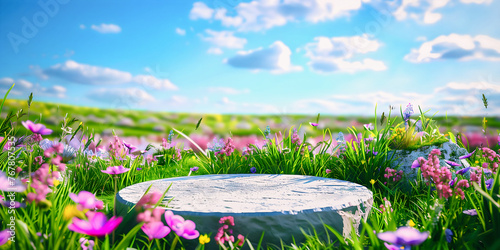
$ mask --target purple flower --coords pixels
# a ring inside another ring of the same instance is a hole
[[[453,178],[453,180],[449,182],[449,186],[452,187],[453,187],[457,180],[457,178],[456,176],[454,180]]]
[[[101,212],[90,212],[90,211],[86,213],[88,220],[84,220],[74,217],[73,218],[72,223],[68,227],[69,230],[79,233],[84,234],[95,237],[99,237],[107,235],[114,231],[122,221],[122,218],[113,216],[112,218],[108,220],[105,214]]]
[[[373,155],[375,156],[379,153],[377,151],[373,151]]]
[[[10,230],[8,229],[4,229],[6,230],[0,231],[0,246],[5,244],[9,240],[10,234]]]
[[[256,168],[254,167],[253,166],[250,170],[251,173],[256,173]]]
[[[476,209],[471,209],[469,210],[464,210],[463,213],[471,216],[476,216],[478,215]]]
[[[137,149],[136,147],[129,143],[127,143],[124,141],[122,142],[124,146],[128,149],[128,150],[129,155],[132,151]]]
[[[475,151],[474,149],[474,151],[470,153],[463,156],[460,156],[459,159],[465,159],[471,157],[473,153],[474,155]]]
[[[448,243],[450,243],[452,240],[453,233],[451,229],[446,229],[445,232],[445,236]]]
[[[400,227],[394,232],[386,232],[380,233],[376,236],[382,240],[396,245],[403,246],[407,246],[418,245],[425,241],[429,237],[429,232],[424,232],[422,233],[418,230],[414,228],[410,227]]]
[[[395,245],[391,245],[385,242],[384,243],[384,244],[388,250],[401,250],[401,246]]]
[[[456,167],[457,166],[461,166],[461,164],[456,163],[452,161],[446,160],[444,161],[451,166]]]
[[[190,171],[194,172],[199,170],[199,167],[195,166],[196,167],[190,168]]]
[[[178,215],[174,215],[172,211],[166,211],[164,215],[167,224],[178,236],[183,237],[186,239],[194,239],[198,237],[199,233],[196,229],[195,231],[195,226],[196,226],[194,222],[190,220],[184,220],[184,218],[183,217]]]
[[[93,248],[95,244],[96,243],[92,240],[89,240],[85,238],[83,238],[83,237],[79,239],[79,241],[81,245],[80,245],[82,249],[83,250],[93,250]]]
[[[90,210],[97,209],[103,209],[103,201],[97,200],[94,194],[91,193],[87,191],[80,191],[77,195],[73,193],[70,193],[69,196],[74,202],[80,204],[78,205],[80,210],[87,209],[92,209]]]
[[[462,169],[461,169],[457,171],[456,170],[456,174],[463,175],[467,173],[471,168],[472,167],[467,167]]]
[[[414,113],[412,104],[410,102],[406,107],[406,108],[403,113],[403,117],[405,122],[406,125],[407,123],[407,122],[412,114]]]
[[[374,125],[373,127],[372,123],[368,123],[370,124],[365,124],[363,125],[366,129],[371,131],[372,130],[374,129]]]
[[[411,169],[412,168],[420,168],[420,166],[419,159],[418,159],[416,160],[412,163]]]
[[[155,221],[144,224],[141,228],[146,235],[148,236],[149,240],[158,239],[164,238],[167,235],[171,232],[171,229],[163,224],[163,222],[159,221]]]
[[[137,172],[138,171],[142,170],[142,168],[136,168]]]
[[[119,166],[115,166],[109,167],[105,170],[101,170],[101,172],[113,175],[116,175],[124,173],[129,171],[130,170],[129,168],[125,168],[121,165]]]
[[[315,123],[309,122],[310,125],[314,127],[317,127],[318,125],[318,123]]]
[[[37,134],[44,135],[48,135],[52,133],[52,130],[46,128],[45,125],[41,124],[36,124],[29,120],[25,122],[23,120],[22,122],[23,126],[27,129],[31,131],[32,133]]]
[[[490,190],[492,186],[493,182],[493,178],[491,178],[486,181],[485,182],[487,189]]]

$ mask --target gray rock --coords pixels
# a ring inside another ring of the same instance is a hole
[[[224,216],[233,216],[235,224],[233,228],[235,237],[239,234],[247,236],[252,243],[257,244],[263,231],[265,232],[263,241],[265,245],[273,244],[280,245],[280,238],[288,245],[292,243],[292,235],[298,243],[305,240],[300,228],[307,232],[311,232],[313,227],[317,232],[320,238],[326,238],[323,223],[329,225],[345,237],[350,237],[352,224],[358,233],[361,220],[366,220],[373,204],[373,194],[366,187],[346,181],[318,177],[297,175],[235,174],[230,175],[207,175],[171,178],[140,183],[121,189],[117,195],[117,213],[123,217],[137,202],[150,186],[152,191],[163,192],[172,184],[163,202],[173,199],[168,205],[168,209],[179,215],[196,223],[196,228],[201,234],[210,233],[215,233],[220,226],[219,219]],[[207,247],[217,249],[215,242],[211,241]],[[129,225],[130,229],[135,225]]]
[[[411,168],[414,161],[420,157],[428,158],[428,156],[432,150],[437,148],[441,150],[441,158],[440,160],[441,166],[446,166],[452,168],[452,167],[445,163],[445,159],[451,161],[461,164],[461,161],[458,157],[468,154],[467,150],[458,146],[457,144],[450,142],[446,142],[441,145],[441,147],[435,146],[430,146],[422,147],[416,150],[403,150],[389,151],[388,154],[389,159],[394,154],[395,161],[392,161],[391,168],[395,169],[402,170],[409,181],[416,180],[418,172],[418,168]],[[456,170],[463,168],[459,166],[452,169]]]

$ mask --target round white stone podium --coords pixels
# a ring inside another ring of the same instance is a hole
[[[366,220],[373,203],[372,192],[365,187],[358,184],[340,180],[310,176],[294,175],[239,174],[229,175],[206,175],[163,179],[134,184],[119,191],[117,195],[117,213],[122,216],[137,202],[151,184],[151,190],[163,192],[172,184],[164,200],[165,204],[168,200],[173,199],[168,205],[175,215],[180,215],[195,222],[197,230],[202,234],[212,233],[211,245],[214,241],[213,237],[220,226],[219,219],[224,216],[233,216],[235,224],[233,228],[235,237],[240,234],[248,237],[252,244],[257,244],[264,230],[264,245],[274,244],[280,247],[280,238],[285,245],[292,243],[292,235],[297,243],[305,238],[300,228],[307,232],[312,232],[313,226],[320,235],[326,233],[323,223],[330,226],[348,238],[351,231],[351,222],[358,231],[362,219]],[[334,239],[333,234],[329,233]]]

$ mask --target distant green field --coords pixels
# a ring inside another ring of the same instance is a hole
[[[55,131],[54,137],[60,134],[61,123],[66,114],[83,122],[85,126],[99,134],[111,134],[113,129],[118,135],[129,136],[138,136],[157,135],[162,136],[168,133],[172,127],[183,131],[187,134],[195,133],[200,134],[206,134],[243,136],[255,134],[261,134],[259,130],[264,130],[268,125],[275,131],[288,129],[293,126],[298,128],[301,124],[309,136],[317,136],[322,135],[322,129],[329,128],[332,132],[345,131],[347,127],[362,128],[363,124],[373,122],[374,117],[345,116],[337,116],[330,114],[321,114],[319,130],[314,128],[308,124],[316,121],[316,115],[296,115],[292,114],[276,115],[221,114],[204,114],[186,113],[156,112],[133,110],[123,110],[105,109],[39,102],[33,102],[29,111],[29,118],[23,117],[23,119],[39,120]],[[456,129],[462,132],[466,130],[481,130],[482,122],[482,117],[435,116],[434,118],[444,131],[451,131]],[[28,113],[27,100],[7,100],[2,111],[2,119],[9,111],[16,112],[21,108]],[[489,130],[500,129],[500,117],[487,117]],[[200,118],[203,118],[200,127],[195,132],[195,126]],[[395,110],[393,114],[399,116],[399,110]],[[418,113],[413,116],[416,118]]]

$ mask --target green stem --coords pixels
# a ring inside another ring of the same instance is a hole
[[[180,236],[176,235],[174,240],[171,246],[170,250],[174,250],[178,241],[179,241],[179,237]]]

